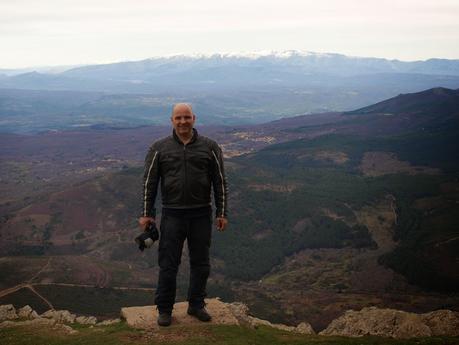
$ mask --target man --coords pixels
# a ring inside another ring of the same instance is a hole
[[[223,231],[227,225],[227,184],[224,171],[222,151],[215,141],[198,134],[194,126],[196,118],[189,104],[179,103],[173,107],[171,119],[173,130],[173,134],[152,144],[146,157],[143,184],[142,215],[139,219],[139,226],[144,229],[152,222],[155,222],[156,210],[154,206],[159,183],[161,183],[162,211],[158,257],[160,270],[155,300],[159,314],[157,322],[161,326],[169,326],[176,295],[176,278],[181,259],[183,244],[186,238],[189,252],[190,266],[190,279],[188,293],[188,314],[196,317],[202,321],[210,321],[211,317],[205,308],[206,285],[210,270],[209,255],[212,225],[211,189],[213,189],[216,208],[216,225],[218,230]]]

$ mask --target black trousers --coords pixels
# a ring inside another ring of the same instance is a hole
[[[190,277],[187,300],[192,308],[200,308],[204,307],[204,299],[207,295],[206,290],[207,280],[210,272],[209,251],[211,242],[212,222],[212,210],[210,206],[205,208],[180,210],[176,209],[163,209],[160,228],[160,234],[158,260],[160,269],[157,289],[156,290],[155,303],[160,312],[172,312],[176,296],[176,278],[181,259],[184,240],[186,239],[189,251],[190,269]]]

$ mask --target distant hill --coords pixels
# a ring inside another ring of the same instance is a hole
[[[452,115],[459,115],[459,89],[455,90],[440,87],[439,87],[415,93],[406,94],[402,94],[390,99],[380,102],[376,104],[348,112],[346,113],[355,115],[362,114],[422,114],[431,113],[439,116]]]
[[[83,66],[69,69],[59,73],[48,73],[44,70],[9,76],[0,79],[0,87],[17,88],[63,90],[83,90],[136,93],[165,91],[174,92],[198,90],[203,91],[216,90],[227,90],[236,87],[250,88],[256,86],[262,89],[276,87],[319,86],[353,84],[353,78],[359,76],[356,83],[376,83],[380,86],[391,84],[396,87],[397,83],[392,83],[391,79],[413,86],[424,82],[423,88],[438,86],[452,87],[459,76],[459,60],[433,59],[422,61],[407,62],[377,58],[351,57],[339,54],[327,54],[293,51],[287,51],[278,53],[245,55],[227,54],[201,55],[191,56],[181,55],[115,63]]]
[[[290,51],[273,52],[264,54],[220,54],[187,56],[182,55],[160,58],[152,58],[144,60],[98,65],[77,67],[66,71],[62,74],[69,76],[100,78],[104,79],[108,77],[119,79],[137,78],[141,80],[147,80],[158,74],[179,74],[189,70],[222,72],[227,68],[236,72],[235,66],[253,73],[267,69],[273,71],[296,71],[302,74],[314,74],[323,73],[334,75],[348,76],[362,74],[389,73],[405,73],[447,75],[459,76],[459,60],[437,59],[409,62],[379,58],[353,57],[340,54],[307,52],[290,50]]]

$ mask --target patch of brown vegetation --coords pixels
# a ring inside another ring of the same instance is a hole
[[[329,209],[325,208],[321,208],[321,210],[325,216],[330,218],[334,220],[342,220],[344,221],[346,217],[338,215],[338,214]]]
[[[272,233],[273,235],[273,230],[269,228],[265,229],[263,229],[253,234],[252,238],[255,240],[260,240],[270,236]]]
[[[386,198],[378,203],[371,206],[366,206],[355,212],[357,218],[359,223],[365,225],[368,229],[373,239],[378,244],[378,253],[379,255],[393,249],[396,245],[396,243],[393,239],[394,233],[394,229],[397,220],[397,216],[394,210],[393,197],[388,195]]]
[[[445,183],[442,183],[440,186],[441,191],[445,193],[450,193],[454,195],[459,195],[459,183],[457,182],[449,182]]]
[[[438,169],[424,166],[414,166],[407,162],[398,160],[398,159],[394,153],[386,152],[365,152],[361,162],[360,169],[365,176],[380,176],[388,174],[403,173],[411,175],[422,174],[438,174],[442,171]]]
[[[336,164],[342,164],[346,163],[349,159],[346,153],[338,151],[318,151],[311,154],[308,154],[297,157],[300,158],[306,157],[321,161],[330,161]]]
[[[251,141],[267,143],[271,144],[275,142],[276,142],[276,138],[272,136],[264,135],[261,134],[256,132],[236,132],[231,134],[237,138]]]
[[[271,184],[267,183],[269,184],[249,184],[248,186],[251,190],[258,191],[263,191],[267,190],[277,192],[283,193],[287,192],[291,192],[299,187],[301,185],[292,183],[286,184]]]
[[[304,231],[305,228],[312,225],[312,223],[310,219],[308,218],[303,218],[299,220],[298,220],[292,229],[295,233],[299,233],[303,231]]]
[[[413,207],[420,210],[426,211],[430,211],[436,208],[446,208],[450,202],[451,201],[447,200],[444,196],[436,196],[432,197],[429,197],[416,199],[413,203]]]

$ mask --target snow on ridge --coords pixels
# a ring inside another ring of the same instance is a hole
[[[255,60],[264,57],[271,57],[281,59],[287,59],[295,56],[304,57],[310,56],[323,57],[329,57],[338,54],[326,53],[319,53],[307,51],[297,50],[285,50],[281,51],[269,50],[262,50],[260,51],[236,52],[227,52],[205,53],[178,54],[174,54],[159,56],[155,56],[148,59],[148,60],[169,59],[201,59],[224,58],[240,58],[251,59]]]

